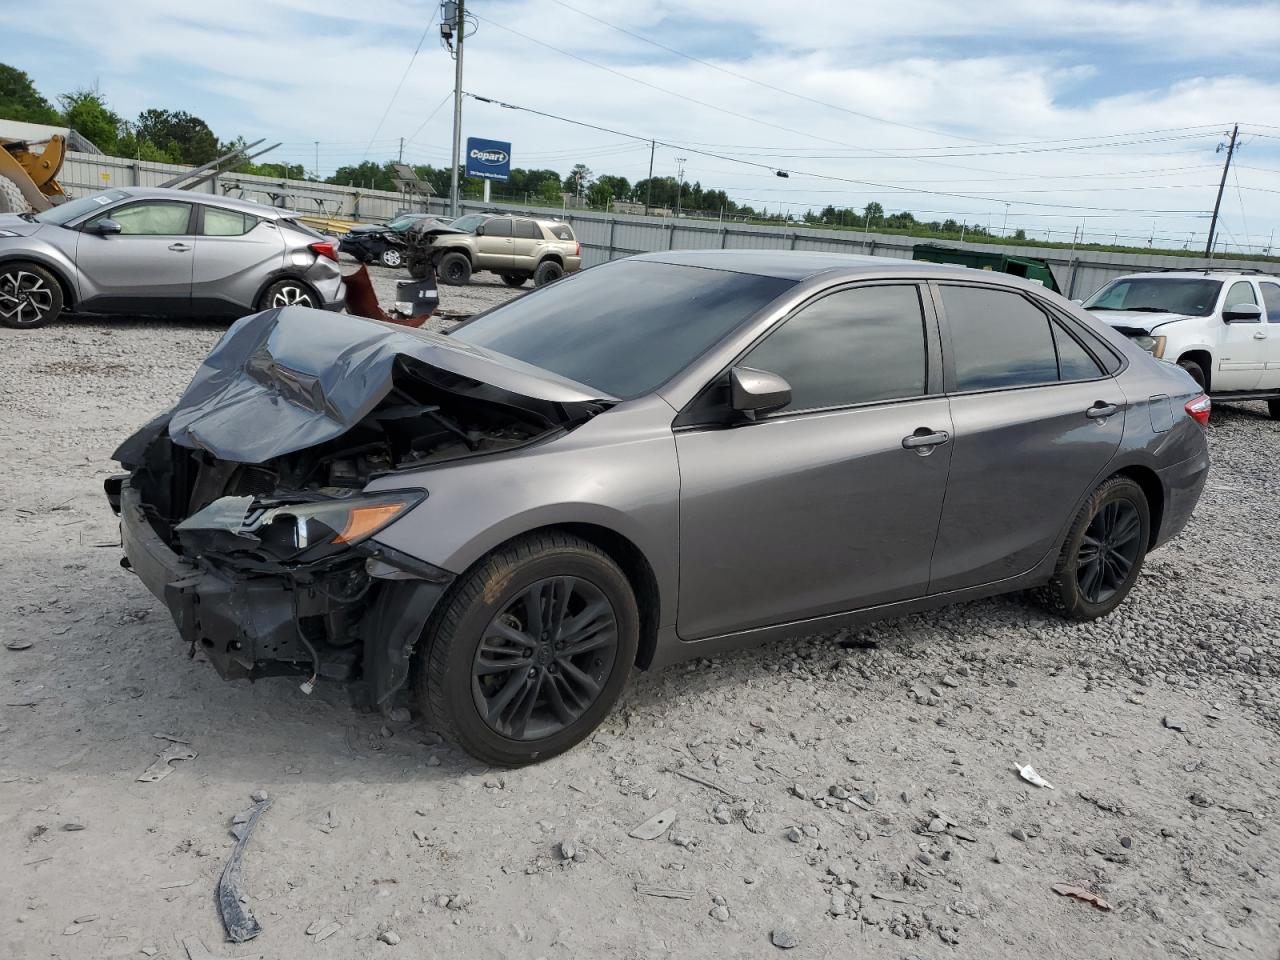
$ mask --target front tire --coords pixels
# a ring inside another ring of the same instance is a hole
[[[49,271],[34,263],[15,261],[0,265],[0,324],[13,329],[33,329],[54,321],[61,315],[64,305],[62,287]]]
[[[316,296],[309,287],[299,281],[291,279],[285,279],[276,282],[269,286],[260,299],[258,309],[263,310],[279,307],[298,306],[316,308],[320,306]]]
[[[437,270],[437,280],[449,285],[466,285],[470,282],[472,271],[472,265],[466,254],[456,251],[447,254],[441,258]]]
[[[401,266],[403,262],[403,258],[401,252],[398,248],[388,247],[379,255],[379,262],[382,266],[390,268],[397,268]]]
[[[481,761],[501,766],[518,766],[553,757],[579,743],[599,725],[618,700],[634,662],[639,638],[639,617],[635,597],[624,574],[613,560],[592,544],[567,534],[545,533],[518,539],[485,557],[455,584],[425,636],[414,683],[419,707],[445,736]]]
[[[1268,401],[1268,410],[1270,418],[1274,420],[1280,420],[1280,400],[1274,399]]]
[[[1124,600],[1138,578],[1150,540],[1150,513],[1147,499],[1140,485],[1127,477],[1117,476],[1109,479],[1097,488],[1081,509],[1066,538],[1053,577],[1043,592],[1050,608],[1069,619],[1087,621],[1108,615]]]

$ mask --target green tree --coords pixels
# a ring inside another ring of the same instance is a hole
[[[537,191],[539,198],[544,202],[552,205],[559,206],[562,202],[562,194],[561,183],[557,180],[552,180],[548,179],[543,181],[539,186]]]
[[[859,219],[870,226],[873,227],[882,225],[884,218],[884,208],[880,203],[873,201],[866,205]]]
[[[171,111],[153,108],[141,111],[132,130],[140,140],[147,140],[171,154],[176,154],[180,162],[192,165],[204,164],[214,159],[222,153],[218,140],[205,121],[184,111]],[[228,149],[233,148],[234,144],[228,144]]]
[[[350,185],[380,190],[392,191],[396,190],[392,173],[388,168],[388,164],[380,164],[373,161],[364,161],[359,164],[339,167],[325,182],[333,184]]]
[[[63,122],[86,138],[106,154],[119,154],[118,144],[122,123],[121,118],[109,109],[105,99],[95,90],[81,89],[58,97],[63,113]]]
[[[1025,229],[1018,229],[1014,231],[1013,239],[1018,240],[1026,240],[1026,234]]]
[[[613,193],[608,183],[598,180],[589,187],[586,195],[588,205],[593,208],[608,208],[610,202],[613,198]]]
[[[565,192],[570,192],[577,195],[581,192],[585,193],[586,189],[594,181],[594,176],[589,167],[582,163],[574,165],[568,176],[564,180],[562,185]]]
[[[61,125],[61,118],[53,105],[39,93],[26,73],[6,64],[0,64],[0,117],[18,121],[55,125]]]

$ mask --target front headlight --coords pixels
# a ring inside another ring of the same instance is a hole
[[[256,521],[245,526],[245,531],[260,537],[264,546],[291,547],[298,552],[298,558],[311,560],[360,543],[377,533],[420,502],[426,496],[420,490],[277,506],[264,511]]]
[[[1166,336],[1153,336],[1143,335],[1132,338],[1134,343],[1157,359],[1162,358],[1165,350]]]

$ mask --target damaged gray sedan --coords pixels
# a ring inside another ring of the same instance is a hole
[[[1147,552],[1180,532],[1206,480],[1208,401],[1184,372],[1157,362],[1068,303],[1020,279],[916,262],[762,250],[649,254],[588,270],[467,321],[447,336],[289,306],[239,320],[205,361],[178,404],[126,441],[115,456],[130,473],[107,482],[107,495],[120,515],[126,565],[169,607],[181,634],[228,680],[294,674],[305,686],[341,680],[383,711],[409,701],[464,749],[493,764],[523,764],[567,750],[600,724],[635,667],[649,669],[762,641],[1037,586],[1065,616],[1086,620],[1110,613],[1130,591]]]

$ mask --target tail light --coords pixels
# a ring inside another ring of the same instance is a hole
[[[1184,408],[1186,413],[1199,423],[1203,427],[1207,427],[1209,420],[1212,406],[1210,397],[1204,394],[1200,394],[1185,404]]]
[[[339,260],[337,253],[332,243],[327,241],[310,243],[308,248],[318,256],[326,257],[336,262]]]
[[[580,242],[575,242],[575,256],[580,256],[581,252],[581,246]]]

